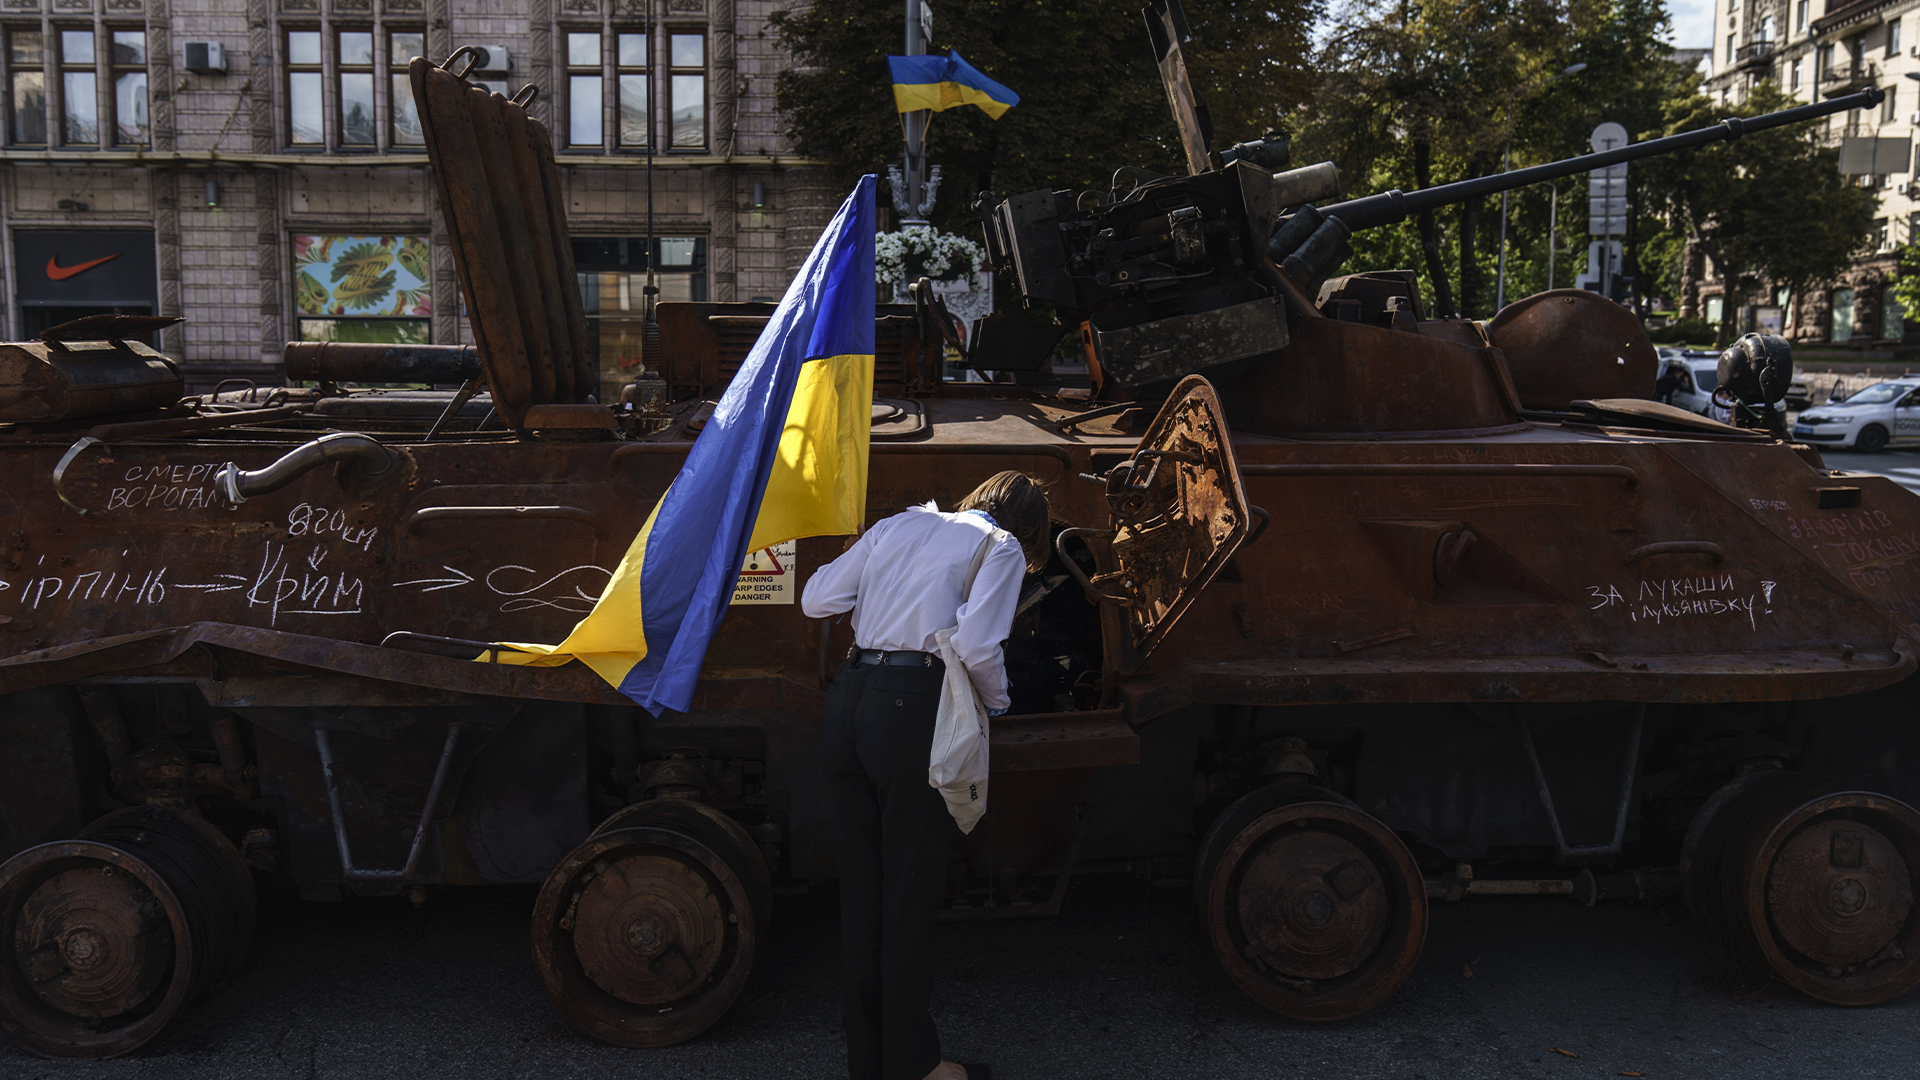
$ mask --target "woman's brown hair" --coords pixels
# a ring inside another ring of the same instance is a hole
[[[1040,484],[1021,472],[1009,470],[993,475],[962,500],[958,507],[961,511],[977,509],[989,514],[998,526],[1012,534],[1021,543],[1030,573],[1038,572],[1047,562],[1050,537],[1049,503]]]

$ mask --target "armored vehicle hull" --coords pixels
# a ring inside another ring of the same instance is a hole
[[[1079,200],[1046,191],[1006,201],[987,215],[993,257],[1058,323],[987,321],[970,335],[972,368],[1031,371],[1068,329],[1079,333],[1092,385],[1069,388],[1042,374],[950,382],[937,303],[878,311],[867,520],[934,498],[949,505],[992,473],[1016,467],[1046,483],[1056,526],[1052,558],[1028,583],[1007,649],[1015,708],[993,723],[989,812],[954,848],[946,918],[1055,914],[1077,872],[1184,876],[1224,975],[1281,1017],[1333,1022],[1391,996],[1419,958],[1431,903],[1493,893],[1687,902],[1730,972],[1774,977],[1836,1005],[1882,1002],[1920,983],[1916,645],[1920,622],[1920,499],[1880,477],[1833,472],[1749,405],[1754,428],[1727,426],[1651,403],[1654,349],[1630,314],[1572,290],[1523,300],[1487,323],[1424,317],[1409,274],[1325,275],[1355,202],[1318,210],[1332,167],[1278,174],[1211,158],[1190,130],[1191,175]],[[546,132],[521,106],[416,59],[412,75],[435,159],[440,186],[478,347],[288,350],[318,386],[157,403],[169,365],[120,341],[149,323],[58,328],[21,356],[54,369],[0,388],[23,421],[0,433],[0,1031],[40,1054],[104,1057],[146,1045],[244,952],[257,887],[289,888],[314,901],[492,883],[542,883],[530,925],[534,975],[577,1028],[621,1046],[657,1046],[693,1037],[726,1013],[746,983],[775,895],[832,879],[834,835],[817,755],[825,690],[850,630],[800,615],[798,591],[845,540],[811,538],[751,555],[688,712],[649,716],[584,668],[500,664],[498,642],[557,642],[593,604],[770,314],[766,305],[660,305],[657,346],[622,411],[597,404]],[[1191,119],[1175,6],[1149,8],[1177,115]],[[459,390],[343,390],[347,379],[460,383]],[[1781,357],[1764,341],[1742,352],[1758,386]]]

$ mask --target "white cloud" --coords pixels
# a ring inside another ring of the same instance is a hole
[[[1724,0],[1667,0],[1667,6],[1672,19],[1674,46],[1684,48],[1712,48],[1717,38],[1715,23],[1716,13],[1724,8]]]

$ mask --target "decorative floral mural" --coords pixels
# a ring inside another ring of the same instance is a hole
[[[298,311],[306,315],[431,316],[429,241],[420,237],[294,236],[295,298]]]

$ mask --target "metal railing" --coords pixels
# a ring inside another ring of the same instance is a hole
[[[1820,74],[1820,85],[1827,91],[1842,90],[1873,85],[1878,82],[1879,76],[1876,64],[1864,61],[1852,61],[1836,64]]]

